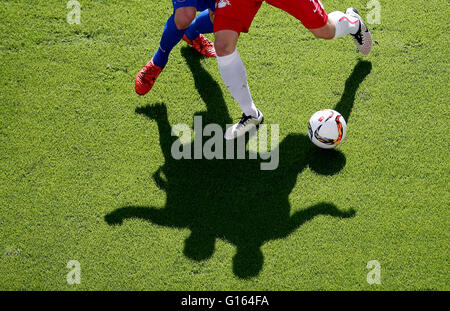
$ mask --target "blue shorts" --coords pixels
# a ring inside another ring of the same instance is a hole
[[[179,8],[184,7],[194,7],[199,11],[204,11],[205,9],[209,9],[214,12],[215,8],[216,0],[172,0],[174,9],[174,11]]]

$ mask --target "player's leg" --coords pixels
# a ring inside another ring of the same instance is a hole
[[[347,9],[345,13],[338,11],[327,14],[322,4],[321,0],[267,0],[267,2],[289,13],[301,21],[305,27],[309,29],[317,38],[328,39],[334,39],[342,36],[349,35],[353,37],[358,48],[363,54],[369,54],[372,42],[370,33],[356,9],[352,8]]]
[[[336,32],[336,30],[335,23],[330,19],[329,18],[325,26],[319,28],[309,29],[312,32],[316,38],[326,39],[327,40],[334,39]]]
[[[369,30],[361,17],[358,12],[355,8],[348,8],[345,13],[338,11],[332,12],[328,15],[331,26],[329,27],[334,30],[334,35],[332,39],[347,35],[351,35],[352,36],[357,47],[360,52],[366,55],[370,53],[372,46],[372,39],[371,34]]]
[[[186,30],[195,18],[197,10],[195,6],[185,6],[191,4],[196,6],[196,1],[184,1],[182,2],[174,1],[174,14],[170,16],[165,25],[161,38],[159,47],[153,57],[141,70],[138,74],[135,81],[135,90],[139,95],[143,95],[149,92],[153,86],[155,81],[167,63],[170,53],[175,46],[182,38]]]
[[[196,12],[196,8],[191,6],[189,7],[183,7],[177,8],[172,16],[168,20],[165,26],[161,39],[159,48],[153,57],[153,60],[156,65],[164,68],[168,61],[170,53],[175,46],[180,41],[184,34],[186,30],[190,25],[195,18]]]
[[[207,57],[215,57],[216,55],[213,43],[202,34],[213,33],[213,24],[212,20],[213,18],[211,9],[206,9],[200,13],[186,30],[182,40],[186,41],[190,45],[194,47],[198,52]]]
[[[226,139],[233,139],[243,135],[263,122],[264,118],[262,114],[256,107],[254,103],[249,89],[246,70],[242,61],[236,48],[239,36],[241,32],[247,32],[252,20],[262,3],[251,0],[229,0],[219,2],[223,4],[217,6],[214,23],[215,41],[215,46],[217,57],[217,61],[220,73],[227,88],[241,107],[243,114],[239,122],[228,128],[224,135]]]
[[[335,39],[343,36],[350,35],[352,36],[359,51],[364,54],[369,54],[371,50],[372,41],[370,32],[356,9],[352,8],[348,8],[344,14],[344,12],[336,11],[329,13],[327,22],[325,26],[319,28],[309,29],[317,38],[328,39]]]

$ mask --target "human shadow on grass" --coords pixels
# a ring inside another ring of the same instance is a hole
[[[160,137],[160,144],[165,162],[152,176],[158,187],[166,192],[166,203],[164,208],[149,206],[126,206],[118,209],[105,216],[106,222],[111,225],[119,225],[128,219],[144,219],[161,226],[190,229],[191,233],[184,243],[184,253],[186,257],[196,261],[206,260],[213,255],[217,237],[236,246],[236,252],[232,260],[233,273],[240,278],[249,278],[258,275],[263,266],[263,256],[261,248],[267,241],[284,238],[305,223],[320,215],[342,218],[354,217],[355,213],[353,209],[344,211],[337,208],[332,202],[321,202],[291,213],[289,195],[296,184],[298,175],[308,167],[316,173],[329,176],[338,173],[345,165],[346,159],[342,152],[335,150],[321,150],[312,145],[307,136],[303,134],[289,134],[279,145],[279,167],[271,171],[260,171],[261,159],[255,160],[248,159],[248,152],[245,160],[208,160],[204,159],[192,160],[185,159],[175,160],[171,154],[171,147],[176,138],[171,135],[171,126],[168,121],[166,105],[162,103],[137,108],[135,112],[156,121]],[[201,113],[205,120],[223,125],[231,122],[221,89],[216,81],[202,68],[199,57],[183,48],[183,55],[194,76],[196,87],[207,107],[206,111]],[[347,81],[343,96],[335,108],[348,119],[358,87],[371,70],[371,63],[360,61]],[[304,188],[308,185],[297,185]]]

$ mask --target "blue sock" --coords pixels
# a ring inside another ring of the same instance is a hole
[[[171,51],[182,38],[186,30],[178,30],[174,21],[174,15],[172,15],[167,21],[164,28],[160,43],[160,47],[153,57],[153,63],[158,66],[164,68],[168,61],[169,55]]]
[[[209,10],[207,9],[203,11],[202,11],[191,24],[185,33],[189,40],[193,40],[197,38],[200,34],[211,33],[213,32],[213,24],[210,19],[209,14]]]

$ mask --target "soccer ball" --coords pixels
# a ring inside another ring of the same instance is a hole
[[[343,117],[340,113],[334,110],[328,109],[318,111],[312,115],[309,121],[308,126],[308,132],[310,140],[317,146],[321,148],[328,149],[334,148],[343,141],[346,135],[346,129],[347,127],[346,122]]]

